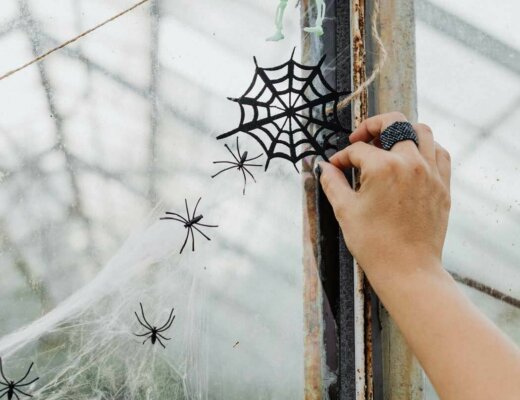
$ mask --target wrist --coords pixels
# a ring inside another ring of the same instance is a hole
[[[441,258],[433,254],[416,251],[411,252],[404,251],[393,256],[379,257],[371,260],[367,260],[365,265],[360,261],[360,265],[374,289],[389,287],[395,289],[397,285],[403,282],[408,282],[418,280],[443,278],[446,273],[442,265]]]

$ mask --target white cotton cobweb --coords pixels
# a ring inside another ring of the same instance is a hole
[[[262,175],[263,183],[250,188],[251,198],[241,196],[241,180],[213,180],[205,188],[215,196],[202,198],[199,208],[206,224],[219,224],[218,228],[201,228],[212,240],[208,241],[195,232],[196,251],[192,252],[190,239],[183,253],[178,254],[187,230],[177,221],[159,221],[166,207],[158,207],[144,227],[131,235],[93,280],[45,315],[18,330],[0,338],[0,352],[8,372],[35,361],[34,374],[41,379],[27,390],[39,399],[250,399],[252,392],[260,398],[301,398],[303,376],[302,363],[303,356],[301,294],[299,247],[295,247],[293,238],[299,234],[298,224],[299,208],[281,209],[279,204],[289,204],[298,199],[298,193],[287,195],[280,188],[292,184],[276,177],[269,179]],[[132,334],[145,332],[134,316],[141,301],[150,324],[160,326],[167,320],[170,310],[175,307],[175,320],[165,336],[171,338],[164,349]],[[278,193],[277,201],[266,201],[262,194],[268,188]],[[184,198],[180,197],[172,209],[183,214]],[[199,198],[189,193],[187,202],[192,206]],[[218,190],[231,181],[234,191]],[[260,208],[271,218],[258,218]]]
[[[39,355],[36,372],[42,383],[36,393],[47,399],[79,399],[104,398],[108,392],[116,398],[148,398],[148,393],[154,393],[154,398],[167,398],[160,393],[174,394],[174,398],[203,398],[204,369],[198,371],[198,361],[204,346],[191,346],[201,328],[204,318],[200,313],[203,302],[198,286],[197,274],[200,269],[181,266],[178,257],[170,257],[177,251],[183,232],[159,221],[154,221],[147,229],[130,237],[93,281],[36,321],[0,339],[0,352],[9,365],[12,360],[22,360],[36,351]],[[143,333],[132,312],[139,308],[139,301],[144,303],[150,321],[165,321],[171,308],[175,306],[177,315],[173,327],[166,335],[172,339],[166,350],[157,347],[143,346],[133,332]],[[188,253],[184,260],[192,258]]]

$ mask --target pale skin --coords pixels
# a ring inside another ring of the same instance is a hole
[[[337,153],[327,162],[320,162],[322,187],[332,206],[348,247],[359,263],[380,299],[393,318],[433,384],[442,400],[485,400],[492,399],[511,400],[520,398],[520,350],[466,298],[450,275],[444,269],[441,260],[450,209],[450,183],[451,169],[449,153],[435,141],[431,129],[425,124],[414,124],[419,143],[418,148],[413,141],[398,142],[389,152],[378,147],[378,138],[382,130],[396,121],[406,121],[404,114],[393,112],[366,119],[350,136],[351,146]],[[350,187],[342,171],[353,167],[360,169],[360,189],[356,192]]]

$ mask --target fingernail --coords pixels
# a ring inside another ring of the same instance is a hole
[[[314,161],[314,167],[313,169],[314,175],[316,179],[320,179],[320,176],[322,172],[322,169],[320,163],[324,161],[323,157],[317,155]]]

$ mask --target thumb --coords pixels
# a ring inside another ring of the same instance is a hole
[[[326,196],[333,207],[336,218],[344,217],[345,211],[349,209],[355,197],[355,192],[351,187],[343,172],[332,164],[323,161],[319,163],[321,169],[320,182]]]

